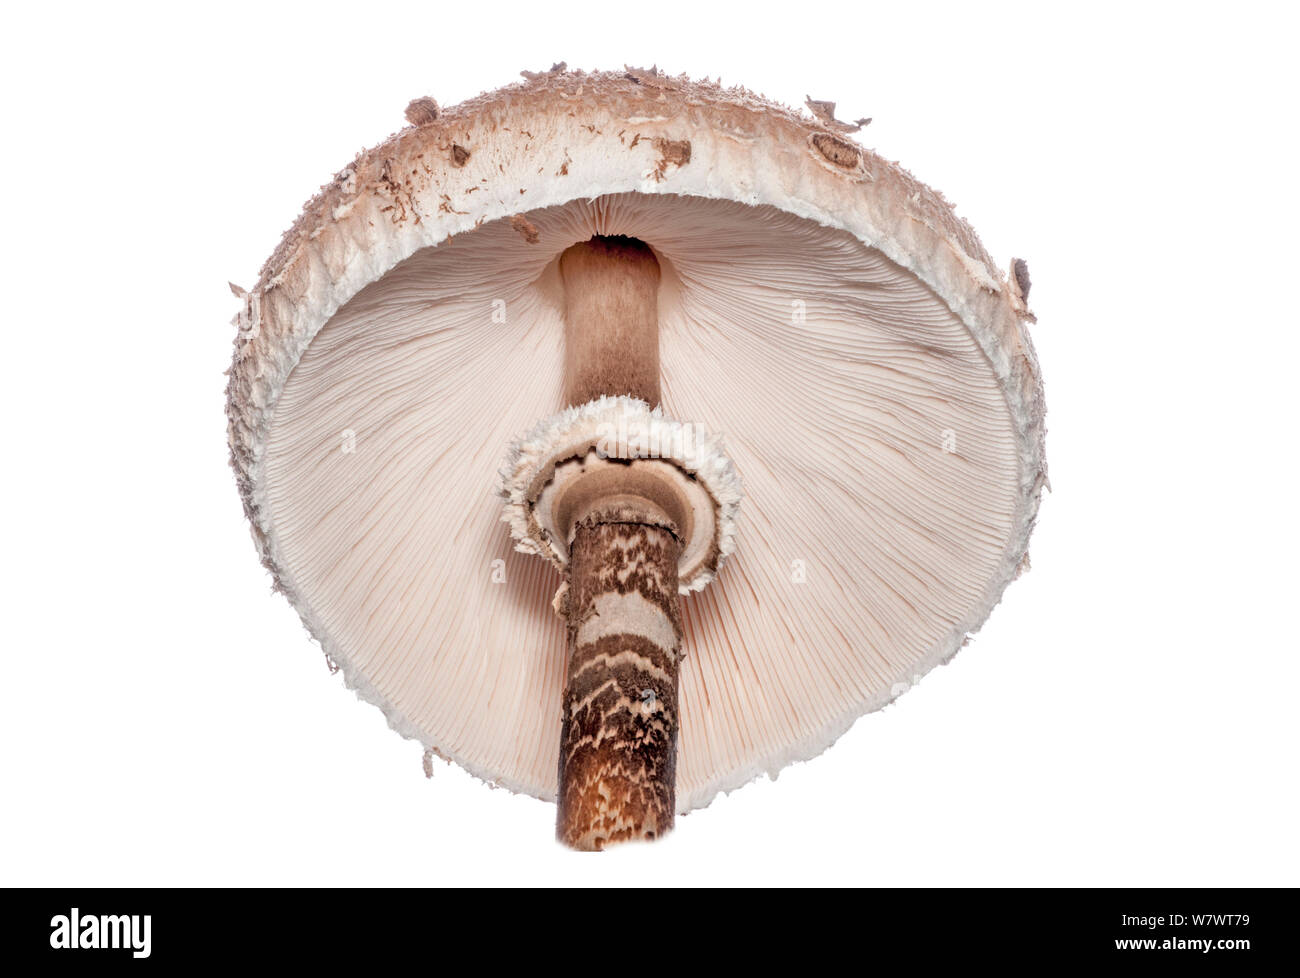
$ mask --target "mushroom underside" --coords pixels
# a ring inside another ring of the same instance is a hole
[[[565,249],[594,235],[626,235],[649,244],[663,269],[658,298],[663,406],[666,414],[722,432],[745,493],[734,554],[709,588],[682,598],[683,633],[676,791],[678,812],[825,748],[859,716],[888,702],[954,651],[983,620],[1010,578],[1023,546],[1021,457],[1015,421],[996,373],[963,322],[918,278],[853,236],[773,208],[691,196],[619,194],[528,212],[529,234],[505,219],[417,252],[345,303],[316,335],[284,384],[264,442],[263,519],[281,578],[315,632],[355,686],[383,707],[393,725],[489,781],[554,800],[566,647],[565,625],[550,606],[561,575],[546,562],[515,552],[495,492],[503,446],[565,402],[563,299],[556,259]]]

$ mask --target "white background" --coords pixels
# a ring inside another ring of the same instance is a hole
[[[1298,884],[1296,560],[1297,353],[1294,14],[1280,4],[944,4],[386,4],[208,4],[199,9],[20,6],[6,12],[3,45],[4,209],[3,544],[3,704],[0,708],[0,884],[1052,884]],[[842,117],[874,116],[860,140],[945,192],[999,261],[1028,258],[1047,393],[1051,483],[1031,547],[1033,563],[968,649],[889,709],[866,717],[825,754],[686,816],[662,844],[577,857],[553,843],[553,807],[486,787],[440,762],[431,781],[421,775],[421,751],[343,688],[256,560],[227,461],[223,391],[237,305],[226,280],[248,286],[305,199],[358,151],[401,127],[407,100],[426,93],[449,105],[562,59],[581,68],[651,65],[745,85],[786,103],[835,98]]]

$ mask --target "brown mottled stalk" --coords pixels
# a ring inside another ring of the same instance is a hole
[[[640,497],[631,479],[593,507],[575,524],[569,551],[567,603],[569,654],[559,766],[557,836],[576,849],[598,850],[613,842],[656,838],[671,829],[675,810],[675,761],[678,726],[677,689],[681,629],[677,578],[680,544],[676,529],[657,507]],[[573,406],[607,395],[630,395],[656,406],[660,400],[657,295],[661,271],[652,249],[634,238],[599,236],[566,249],[558,265],[565,292],[566,396]]]
[[[677,569],[681,546],[670,523],[648,510],[621,506],[586,517],[577,524],[570,549],[568,603],[570,659],[566,686],[560,757],[557,835],[565,844],[580,850],[598,850],[613,842],[655,839],[672,828],[675,809],[675,759],[678,728],[678,671],[681,629]]]

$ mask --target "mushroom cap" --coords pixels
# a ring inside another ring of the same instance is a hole
[[[360,696],[380,706],[394,728],[491,783],[553,800],[566,649],[564,624],[550,606],[561,576],[551,563],[516,552],[496,494],[506,446],[563,407],[563,301],[555,261],[564,248],[598,234],[635,236],[653,247],[664,271],[658,303],[665,415],[721,434],[745,489],[729,561],[709,587],[684,597],[677,796],[680,812],[827,747],[861,715],[884,705],[965,644],[1021,568],[1045,477],[1042,383],[1025,326],[1027,275],[1006,278],[943,198],[820,118],[809,118],[744,91],[647,72],[589,74],[557,70],[444,110],[414,113],[417,122],[356,159],[310,202],[243,299],[228,392],[232,462],[260,556],[311,632]]]

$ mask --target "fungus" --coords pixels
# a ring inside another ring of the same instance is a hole
[[[562,66],[441,111],[431,99],[411,103],[411,127],[362,155],[305,208],[242,301],[228,392],[231,457],[259,553],[309,630],[360,696],[380,707],[395,730],[489,782],[558,803],[558,837],[580,850],[663,835],[675,818],[761,775],[822,752],[860,716],[886,704],[966,643],[1022,568],[1045,474],[1042,384],[1027,331],[1028,272],[1019,260],[1009,281],[939,194],[849,138],[829,103],[809,102],[814,119],[737,90],[641,70],[586,75]]]
[[[415,126],[422,126],[432,123],[438,118],[440,110],[437,101],[429,97],[419,97],[410,102],[405,111],[405,116],[408,122]]]

